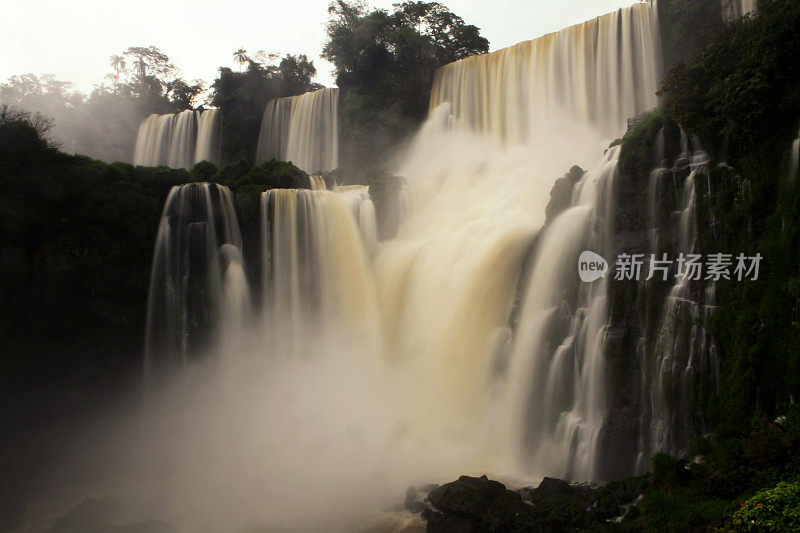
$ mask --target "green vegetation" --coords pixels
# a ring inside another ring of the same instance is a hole
[[[730,0],[667,0],[658,2],[659,17],[661,28],[662,51],[665,65],[670,66],[691,60],[699,49],[710,44],[724,29],[722,17],[721,4]]]
[[[211,105],[222,109],[222,149],[224,161],[234,161],[244,159],[251,163],[255,161],[255,152],[264,110],[269,99],[296,95],[320,88],[321,85],[311,82],[317,71],[312,62],[304,55],[297,56],[285,55],[276,66],[277,56],[259,52],[251,58],[244,49],[239,49],[234,55],[240,66],[247,65],[246,70],[238,72],[226,67],[219,68],[219,77],[212,83]]]
[[[250,232],[258,232],[258,194],[269,187],[308,187],[308,176],[290,163],[271,161],[254,168],[241,161],[219,170],[206,161],[195,166],[190,173],[181,169],[134,167],[124,163],[107,164],[100,161],[61,153],[46,139],[52,122],[44,118],[0,105],[0,301],[0,374],[3,387],[33,379],[44,382],[70,373],[91,383],[140,365],[147,294],[153,245],[164,201],[172,185],[201,180],[221,183],[232,188],[243,217],[249,217]]]
[[[106,161],[132,160],[133,146],[140,121],[151,113],[171,113],[191,108],[204,88],[203,82],[199,80],[188,82],[180,77],[178,69],[165,54],[154,46],[144,47],[130,47],[120,55],[112,55],[109,64],[112,70],[89,95],[73,90],[71,83],[59,80],[51,75],[38,76],[30,74],[11,77],[6,83],[0,84],[0,103],[20,109],[33,110],[54,119],[55,123],[52,133],[64,151],[91,155]]]
[[[742,531],[777,532],[794,532],[800,530],[800,483],[796,482],[790,483],[783,482],[770,489],[764,490],[759,492],[745,502],[740,504],[740,508],[734,515],[731,521],[732,527]]]
[[[368,167],[385,159],[390,149],[419,125],[426,115],[435,72],[438,67],[456,60],[488,51],[488,41],[480,36],[478,27],[465,24],[463,20],[436,2],[404,2],[395,5],[391,13],[380,9],[369,11],[363,3],[338,0],[328,9],[332,17],[327,28],[329,39],[324,48],[323,56],[335,65],[340,97],[346,163]]]
[[[620,524],[606,528],[625,531],[796,531],[800,505],[796,492],[800,471],[800,411],[793,402],[800,393],[800,218],[800,190],[796,176],[788,176],[790,145],[797,132],[800,115],[800,68],[796,60],[800,47],[800,4],[789,0],[765,0],[759,3],[759,12],[724,27],[709,26],[706,32],[672,59],[679,61],[664,78],[664,107],[644,120],[624,138],[619,170],[625,187],[641,187],[652,166],[655,134],[666,126],[667,151],[672,153],[677,123],[689,134],[697,134],[710,155],[709,180],[699,181],[695,199],[701,251],[763,256],[758,280],[745,283],[723,280],[717,284],[717,307],[710,324],[719,356],[719,393],[696,382],[692,408],[704,417],[711,434],[694,442],[690,460],[678,460],[662,454],[655,456],[643,499]],[[705,2],[692,4],[678,0],[660,3],[661,9],[687,25],[674,27],[674,40],[692,29],[691,18],[707,7]],[[612,315],[638,297],[619,290],[611,295]],[[627,375],[616,354],[612,368],[612,379]],[[625,211],[625,224],[635,230],[635,209]]]
[[[721,391],[718,401],[709,407],[712,421],[734,428],[745,426],[754,414],[774,415],[777,405],[797,396],[800,389],[798,317],[800,310],[800,262],[799,221],[800,193],[795,180],[788,177],[788,154],[800,114],[800,67],[795,59],[800,50],[796,29],[800,23],[800,4],[784,0],[761,1],[759,14],[737,22],[709,46],[702,50],[691,63],[676,66],[664,79],[665,102],[676,119],[689,133],[698,133],[716,161],[726,161],[730,166],[714,166],[711,170],[711,185],[713,192],[714,234],[703,237],[727,253],[763,254],[759,280],[752,283],[723,282],[719,287],[720,308],[714,319],[714,335],[722,349]]]

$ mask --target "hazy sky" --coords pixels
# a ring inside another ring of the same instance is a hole
[[[241,46],[253,54],[258,50],[279,53],[305,53],[313,60],[318,71],[317,81],[326,85],[333,85],[332,66],[319,57],[324,40],[329,0],[216,0],[136,0],[129,2],[86,0],[6,0],[0,11],[0,82],[13,75],[26,73],[53,74],[58,78],[74,82],[78,89],[88,91],[109,72],[108,57],[131,46],[155,45],[168,55],[188,80],[198,78],[212,82],[219,66],[234,66],[232,53]],[[494,50],[580,22],[631,4],[637,0],[442,0],[443,4],[470,24],[477,25]],[[398,0],[376,0],[368,3],[377,7],[388,8]]]

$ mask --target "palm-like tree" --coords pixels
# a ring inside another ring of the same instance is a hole
[[[241,46],[233,55],[234,59],[240,64],[240,73],[243,65],[251,59],[246,55],[247,51]]]
[[[110,58],[110,66],[114,69],[115,73],[113,78],[114,82],[114,89],[116,90],[118,83],[120,73],[126,69],[126,62],[123,56],[117,55],[112,55]]]
[[[143,78],[146,76],[147,70],[148,65],[144,57],[145,56],[139,56],[135,62],[134,65],[140,77]]]

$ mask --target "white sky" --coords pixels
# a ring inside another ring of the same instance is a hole
[[[156,46],[169,56],[188,81],[197,78],[212,82],[219,66],[236,67],[231,54],[241,46],[252,53],[261,50],[278,53],[307,54],[317,67],[317,81],[326,85],[333,85],[332,66],[319,57],[324,42],[329,0],[215,0],[139,0],[131,3],[108,0],[5,0],[0,7],[0,83],[16,73],[54,74],[57,78],[74,82],[77,89],[87,92],[111,70],[108,64],[109,55],[123,51],[130,46]],[[636,0],[439,0],[468,24],[475,24],[490,42],[492,51],[569,26],[631,4]],[[387,9],[398,0],[367,0],[370,5]]]

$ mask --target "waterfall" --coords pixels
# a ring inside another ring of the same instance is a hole
[[[450,102],[455,120],[510,142],[545,142],[553,124],[575,123],[591,125],[605,137],[619,135],[628,118],[657,105],[656,92],[659,88],[661,59],[657,7],[649,4],[633,6],[548,35],[488,54],[473,56],[447,65],[438,71],[431,99],[432,108],[443,102]]]
[[[708,321],[714,309],[715,283],[679,276],[673,262],[667,280],[674,280],[664,299],[664,303],[649,320],[655,320],[654,327],[646,327],[652,337],[643,336],[640,340],[641,374],[641,435],[636,470],[641,473],[647,469],[649,458],[659,451],[681,456],[688,454],[692,439],[706,429],[702,420],[697,420],[697,405],[708,392],[715,392],[717,385],[717,369],[716,348],[707,330]],[[699,253],[696,204],[699,182],[703,179],[706,192],[710,190],[708,157],[697,140],[680,132],[681,153],[671,163],[664,154],[664,129],[660,131],[657,161],[661,165],[651,173],[649,191],[652,205],[670,205],[661,195],[676,196],[676,211],[663,213],[651,209],[653,227],[650,252],[660,258],[665,252],[671,260]],[[675,233],[661,229],[673,227],[677,229]]]
[[[596,479],[596,463],[598,439],[606,415],[604,345],[607,294],[605,278],[577,287],[576,269],[582,250],[592,250],[605,255],[611,250],[611,219],[614,213],[613,190],[619,152],[619,146],[610,149],[597,167],[586,173],[574,187],[571,206],[555,218],[540,237],[529,276],[508,371],[507,401],[511,416],[509,429],[527,461],[547,467],[548,472],[572,479]]]
[[[489,54],[468,58],[443,67],[436,75],[429,118],[397,173],[407,178],[414,210],[400,227],[397,239],[383,244],[375,266],[390,357],[415,370],[417,394],[426,407],[415,420],[420,432],[437,430],[456,435],[485,435],[484,453],[517,472],[596,479],[603,427],[607,420],[605,352],[607,291],[605,279],[582,285],[577,276],[577,259],[582,249],[609,255],[614,183],[619,147],[610,149],[575,186],[570,207],[541,230],[548,194],[555,178],[575,163],[591,163],[609,140],[623,132],[628,119],[656,105],[660,63],[657,5],[639,4],[591,21]],[[522,265],[530,264],[529,273],[520,280]],[[525,289],[515,305],[517,286]]]
[[[324,88],[297,96],[274,99],[268,102],[264,112],[256,153],[256,163],[259,164],[272,158],[292,162],[300,168],[308,172],[329,171],[338,167],[338,88]]]
[[[190,168],[195,164],[202,161],[209,161],[218,165],[220,161],[220,131],[221,111],[215,109],[202,111],[186,110],[176,114],[152,115],[144,119],[140,125],[135,146],[133,164],[139,166],[159,166],[164,165],[174,168]]]
[[[158,371],[162,366],[175,367],[183,364],[213,347],[215,333],[226,327],[236,328],[248,311],[249,295],[242,265],[241,247],[242,240],[230,192],[225,186],[207,183],[191,183],[172,188],[166,200],[156,240],[149,293],[145,353],[146,376]]]
[[[196,163],[203,161],[208,161],[219,166],[221,159],[220,151],[221,143],[221,122],[222,114],[220,110],[216,109],[208,109],[200,113],[198,121],[197,141],[195,150],[194,161]]]
[[[171,471],[176,487],[225,487],[213,511],[200,509],[203,516],[246,506],[265,523],[296,526],[297,502],[307,501],[309,487],[341,499],[379,505],[373,492],[464,473],[484,473],[538,482],[542,475],[567,476],[576,480],[604,479],[599,460],[614,445],[601,438],[611,418],[608,354],[611,279],[580,283],[577,266],[579,253],[588,249],[609,258],[616,246],[612,228],[620,146],[603,150],[624,131],[627,119],[655,106],[660,65],[657,6],[640,4],[517,46],[443,67],[436,75],[429,116],[392,171],[405,178],[396,238],[377,243],[374,207],[365,186],[336,186],[313,174],[308,189],[271,189],[260,196],[260,239],[245,239],[254,249],[241,249],[241,239],[220,229],[234,221],[226,188],[205,185],[174,190],[166,206],[154,262],[148,335],[149,360],[171,348],[180,360],[191,358],[200,331],[210,331],[218,349],[202,361],[211,367],[176,418],[190,428],[174,447],[181,461]],[[336,166],[336,90],[326,90],[270,102],[264,112],[257,160],[280,157],[313,172]],[[576,164],[591,169],[571,183],[565,209],[548,220],[545,215],[555,179]],[[258,272],[256,306],[248,306],[246,273]],[[193,193],[215,209],[178,208]],[[227,344],[230,322],[239,323],[238,344]],[[634,442],[640,436],[634,429],[620,437]],[[241,270],[241,254],[256,268]],[[622,457],[632,471],[636,456]],[[208,473],[216,483],[196,482]]]
[[[376,225],[374,210],[365,186],[340,190],[272,189],[261,194],[261,210],[264,304],[265,318],[279,351],[293,353],[319,346],[306,342],[310,335],[324,335],[325,329],[338,328],[338,332],[349,336],[348,342],[364,342],[373,347],[379,345],[377,338],[379,334],[376,297],[369,264],[369,250],[375,247]]]
[[[789,182],[792,183],[796,180],[798,171],[798,164],[800,161],[800,131],[797,138],[795,138],[791,146],[790,152],[789,177]]]
[[[742,17],[749,13],[755,12],[757,8],[757,0],[723,0],[722,6],[723,10],[723,19],[730,22]]]

